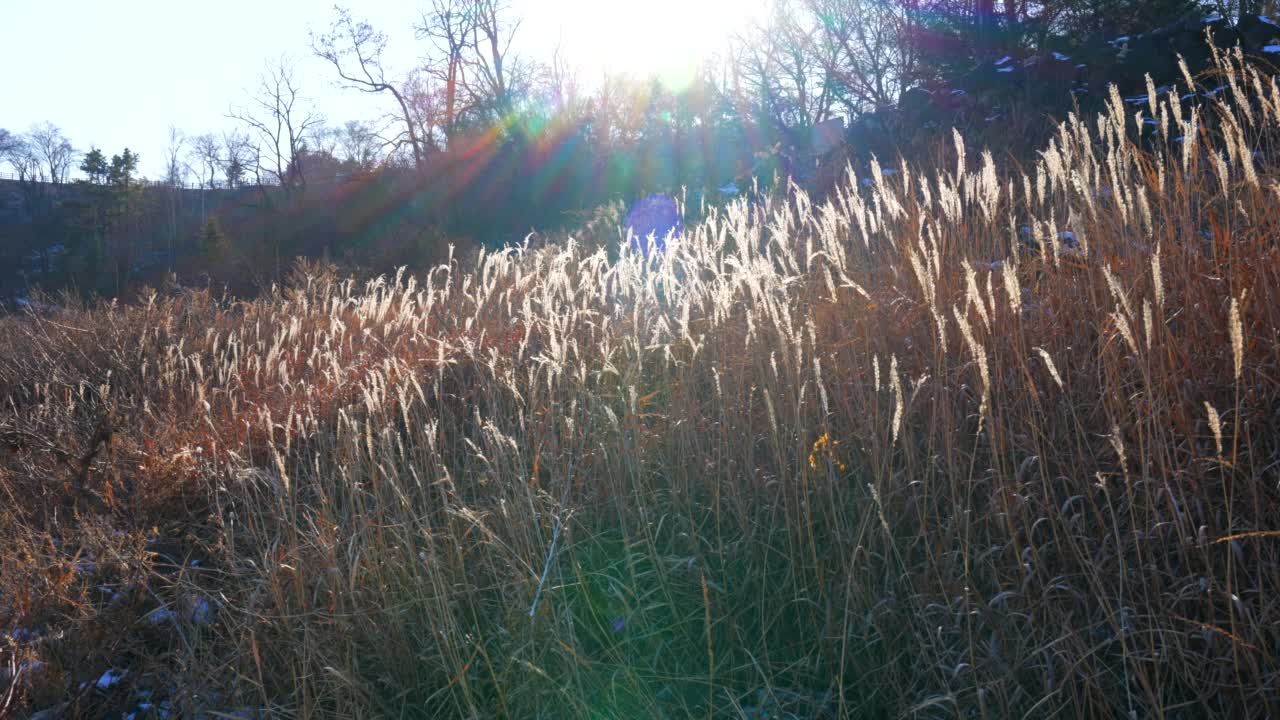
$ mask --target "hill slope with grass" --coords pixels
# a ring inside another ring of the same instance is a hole
[[[655,253],[592,251],[584,240],[518,248],[362,285],[305,267],[285,289],[248,302],[177,291],[136,304],[64,305],[2,320],[0,569],[0,713],[46,717],[694,717],[1273,717],[1280,713],[1280,487],[1280,248],[1277,81],[1224,51],[1209,82],[1228,90],[1184,100],[1191,78],[1135,107],[1113,93],[1107,114],[1066,121],[1032,168],[1010,170],[956,138],[934,167],[852,178],[822,204],[795,190],[718,210]]]

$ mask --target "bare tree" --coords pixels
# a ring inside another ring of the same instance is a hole
[[[187,139],[184,133],[175,126],[170,124],[168,131],[168,143],[165,156],[165,180],[168,185],[175,188],[182,185],[190,169],[188,164],[182,160],[182,155]]]
[[[261,79],[256,94],[250,96],[248,106],[232,108],[228,116],[243,122],[251,134],[256,136],[255,173],[267,175],[284,188],[305,186],[305,173],[300,160],[311,132],[322,122],[322,116],[307,107],[293,76],[293,66],[283,57],[268,67]]]
[[[31,152],[45,168],[49,182],[62,183],[66,181],[75,160],[76,152],[70,141],[63,135],[62,130],[48,121],[32,127],[27,136],[27,144]]]
[[[544,80],[549,108],[555,112],[572,116],[578,116],[583,110],[581,86],[577,68],[568,61],[563,50],[563,37],[557,43],[544,74]]]
[[[734,59],[734,83],[742,109],[750,113],[752,107],[778,128],[797,128],[810,127],[831,117],[838,98],[835,78],[825,69],[835,64],[831,49],[816,40],[822,31],[822,19],[811,16],[794,0],[777,0],[770,16],[750,29],[745,36],[739,37]]]
[[[0,128],[0,162],[9,162],[12,154],[23,144],[21,138],[12,134],[6,129]]]
[[[487,122],[507,116],[533,89],[542,72],[540,65],[514,54],[512,46],[521,23],[512,17],[508,0],[431,0],[431,5],[415,28],[419,38],[431,41],[436,52],[426,65],[427,72],[443,86],[442,127],[447,140],[453,138],[464,120]]]
[[[167,186],[169,215],[168,252],[168,259],[171,269],[174,258],[174,250],[179,230],[178,217],[182,199],[182,187],[190,168],[181,158],[186,141],[184,133],[171,123],[168,130],[168,142],[165,158],[165,178]]]
[[[337,128],[335,156],[341,161],[364,171],[372,169],[376,164],[382,143],[374,129],[364,122],[351,120],[345,123],[341,128]]]
[[[506,117],[515,107],[518,99],[529,92],[538,74],[537,65],[511,53],[512,44],[521,24],[519,18],[508,21],[511,9],[507,0],[470,0],[469,9],[472,19],[468,54],[465,61],[470,67],[464,85],[473,98],[498,118]]]
[[[191,145],[190,156],[197,168],[197,173],[202,187],[211,188],[215,186],[217,175],[222,166],[223,159],[221,142],[217,136],[211,133],[205,133],[191,138]]]
[[[842,112],[853,115],[894,106],[906,87],[916,76],[917,59],[913,42],[918,3],[911,0],[775,0],[770,15],[738,39],[731,62],[733,92],[741,111],[757,113],[778,128],[797,129],[816,125]],[[993,0],[965,0],[972,13],[994,8]],[[1018,2],[1005,3],[1017,12]]]
[[[20,182],[43,180],[43,176],[38,159],[24,136],[13,134],[6,130],[0,129],[0,164],[8,162]]]
[[[899,0],[804,0],[804,9],[810,17],[820,19],[816,33],[795,39],[807,42],[806,51],[820,63],[834,90],[834,98],[851,113],[891,107],[896,103],[907,82],[913,77],[915,59],[910,41],[912,17],[907,6]]]
[[[223,165],[223,172],[227,187],[232,188],[240,186],[243,182],[251,160],[254,155],[254,151],[248,136],[242,133],[234,130],[222,133]]]
[[[7,159],[17,175],[20,182],[46,182],[48,178],[45,172],[39,155],[31,143],[24,137],[17,137],[8,152]]]
[[[646,88],[634,77],[622,74],[605,72],[598,82],[591,105],[592,128],[595,135],[594,141],[600,148],[614,148],[640,142],[644,129],[643,110],[645,103],[640,100],[646,98]]]
[[[406,80],[404,90],[424,156],[441,149],[448,141],[449,134],[446,105],[442,96],[441,88],[433,74],[425,68],[419,68],[411,73]],[[394,151],[398,150],[405,144],[403,134],[387,136],[383,143]]]
[[[466,85],[466,66],[464,62],[474,26],[474,14],[471,10],[472,0],[431,0],[430,9],[422,14],[420,22],[415,28],[418,38],[430,40],[434,45],[439,55],[427,65],[428,72],[444,85],[444,110],[442,126],[446,142],[454,137],[458,126],[458,120],[467,108],[466,101],[460,97],[460,89]]]
[[[341,128],[328,125],[322,125],[314,129],[307,144],[307,150],[311,153],[336,157],[337,150]]]
[[[201,190],[199,194],[200,200],[200,215],[202,225],[206,220],[206,189],[212,189],[216,184],[216,174],[221,164],[221,145],[217,137],[211,133],[206,133],[193,137],[190,141],[191,148],[189,152],[192,162],[195,166]]]
[[[333,65],[345,87],[368,93],[391,95],[399,108],[399,116],[417,167],[420,171],[424,166],[424,152],[418,132],[419,128],[406,95],[389,77],[382,61],[387,42],[386,37],[366,22],[353,20],[349,10],[336,6],[337,17],[328,33],[311,38],[312,50],[318,56]]]

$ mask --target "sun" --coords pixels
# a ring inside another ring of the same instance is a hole
[[[679,90],[694,80],[700,67],[727,47],[732,38],[743,31],[763,13],[764,0],[553,0],[544,6],[549,13],[554,7],[562,28],[565,50],[584,72],[610,72],[642,77],[656,77],[673,90]]]

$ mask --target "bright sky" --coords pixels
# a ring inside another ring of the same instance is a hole
[[[5,72],[0,91],[0,127],[21,133],[37,122],[50,121],[62,128],[79,151],[97,145],[109,156],[128,147],[141,154],[144,174],[160,177],[170,123],[190,135],[229,129],[235,124],[224,116],[255,85],[267,59],[286,54],[296,58],[298,83],[332,124],[379,116],[381,108],[367,96],[334,88],[328,67],[308,55],[308,30],[325,31],[333,18],[333,0],[230,0],[201,4],[159,0],[3,0],[3,20],[0,24],[0,67]],[[761,0],[513,0],[514,10],[523,20],[517,42],[523,51],[545,61],[559,42],[568,58],[581,69],[582,81],[591,83],[606,69],[676,76],[722,46],[727,36],[747,23]],[[427,3],[420,0],[367,0],[351,4],[355,17],[366,19],[389,36],[393,70],[407,70],[426,49],[413,37],[412,26]]]

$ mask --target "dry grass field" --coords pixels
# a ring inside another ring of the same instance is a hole
[[[516,249],[362,284],[306,267],[285,288],[252,302],[174,290],[131,305],[64,302],[0,320],[0,717],[525,718],[1280,718],[1280,136],[1280,90],[1272,76],[1224,50],[1214,72],[1137,100],[1113,95],[1107,115],[1067,119],[1033,166],[1014,167],[948,136],[932,168],[875,169],[820,203],[794,190],[718,210],[652,255],[625,250],[613,258],[588,237]]]

